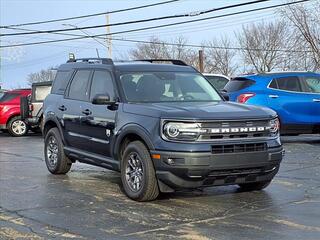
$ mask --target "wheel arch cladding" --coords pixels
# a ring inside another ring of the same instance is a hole
[[[123,151],[125,146],[130,142],[138,140],[145,144],[148,150],[154,150],[154,146],[148,135],[148,132],[142,127],[138,125],[134,124],[130,124],[130,125],[125,126],[120,132],[116,139],[114,147],[114,158],[120,160]]]

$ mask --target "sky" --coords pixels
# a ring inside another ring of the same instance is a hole
[[[84,57],[96,57],[96,48],[98,50],[100,57],[108,57],[108,52],[104,44],[99,43],[92,39],[82,39],[82,40],[18,47],[0,49],[1,62],[0,75],[0,86],[5,89],[9,89],[27,86],[27,78],[28,74],[59,65],[68,59],[68,53],[73,52],[77,58]],[[166,0],[155,0],[149,1],[139,0],[0,0],[0,26],[6,25],[62,18],[103,12],[159,2]],[[275,21],[280,18],[271,9],[257,12],[188,24],[163,28],[116,35],[112,36],[121,39],[148,40],[153,36],[171,42],[177,37],[182,36],[187,39],[189,44],[200,44],[204,41],[225,36],[234,38],[237,31],[244,25],[262,21]],[[200,11],[250,1],[248,0],[182,0],[163,5],[109,15],[110,23],[127,21]],[[153,22],[111,27],[110,32],[114,32],[155,25],[218,15],[260,7],[278,4],[286,1],[283,0],[271,0],[267,2],[215,12],[196,17],[190,17]],[[106,24],[106,16],[99,16],[54,23],[28,26],[24,28],[36,30],[42,30],[66,28],[71,27],[62,24],[71,24],[80,27],[93,25]],[[1,37],[0,45],[6,45],[50,40],[55,39],[70,38],[65,36],[50,34],[40,34],[36,35]],[[137,43],[114,41],[112,43],[112,57],[120,59],[127,58],[129,50],[135,48]],[[106,28],[85,30],[89,34],[102,34],[107,32]],[[1,33],[11,33],[19,31],[1,29]],[[77,30],[69,33],[84,35]]]

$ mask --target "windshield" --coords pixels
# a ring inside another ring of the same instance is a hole
[[[123,73],[120,77],[120,79],[127,101],[132,102],[182,102],[219,101],[222,99],[219,95],[205,78],[199,74],[195,73],[173,72],[141,72],[137,73]]]

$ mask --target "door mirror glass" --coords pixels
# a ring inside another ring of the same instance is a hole
[[[110,98],[109,94],[97,94],[93,97],[92,102],[92,104],[101,105],[110,105],[116,102],[113,102],[115,101],[110,100]]]

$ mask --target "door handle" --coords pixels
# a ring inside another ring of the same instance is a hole
[[[63,105],[62,105],[57,108],[61,111],[66,111],[68,109]]]
[[[276,95],[269,95],[269,98],[278,98],[280,96]]]
[[[91,115],[93,113],[88,109],[84,110],[81,112],[86,115]]]
[[[320,99],[313,99],[313,102],[320,102]]]

